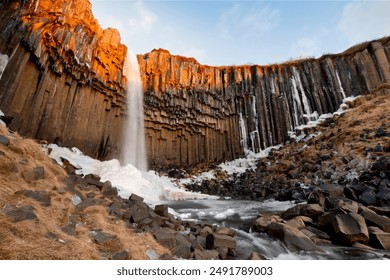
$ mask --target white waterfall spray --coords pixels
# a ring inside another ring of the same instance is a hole
[[[122,158],[123,164],[130,164],[142,171],[147,171],[147,161],[145,144],[144,121],[143,98],[143,92],[138,62],[136,55],[128,52],[126,59],[124,72],[128,80],[127,91],[127,104],[128,114],[124,128],[122,150]]]

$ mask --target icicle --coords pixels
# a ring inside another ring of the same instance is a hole
[[[239,123],[241,138],[241,139],[242,146],[246,155],[248,152],[247,138],[247,134],[244,120],[241,111],[239,114]]]
[[[342,99],[345,99],[346,97],[346,95],[344,89],[343,89],[341,81],[337,70],[336,72],[336,76],[339,87],[339,89],[342,95]]]
[[[252,144],[252,151],[256,153],[261,151],[260,136],[258,131],[259,125],[258,115],[256,105],[256,97],[254,94],[252,97],[252,110],[254,118],[255,126],[256,130],[250,133],[252,133],[256,132],[256,137],[257,135],[256,141],[258,145],[259,149],[259,151],[256,151],[254,143],[255,143],[255,139],[253,135]]]
[[[2,75],[8,63],[9,59],[9,57],[8,56],[4,54],[0,54],[0,81],[2,76]]]

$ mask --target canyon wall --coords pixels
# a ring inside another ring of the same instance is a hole
[[[290,61],[282,64],[265,66],[251,65],[224,67],[215,67],[199,64],[195,59],[172,55],[168,51],[159,49],[138,57],[145,91],[145,120],[149,157],[152,166],[170,165],[177,166],[188,166],[199,163],[214,163],[226,160],[231,160],[244,155],[248,151],[258,152],[263,149],[289,140],[289,132],[311,120],[317,119],[319,115],[336,111],[344,98],[369,93],[383,83],[390,83],[389,61],[390,57],[390,38],[384,38],[379,40],[358,45],[340,54],[324,56],[318,59],[308,59],[297,61]]]
[[[172,55],[168,51],[159,49],[138,57],[145,94],[145,119],[148,156],[151,167],[157,169],[168,167],[189,167],[198,163],[211,164],[240,157],[249,151],[258,152],[266,147],[287,141],[289,132],[322,114],[337,110],[344,97],[369,93],[381,84],[390,82],[389,62],[390,58],[390,38],[383,38],[375,41],[361,44],[337,55],[327,55],[320,58],[286,62],[282,64],[265,66],[252,65],[216,67],[199,64],[195,59]],[[127,48],[120,41],[120,34],[114,29],[101,29],[92,14],[90,1],[86,0],[3,0],[0,4],[0,108],[5,114],[10,128],[24,135],[70,146],[76,146],[89,155],[100,158],[110,158],[119,156],[122,125],[126,115],[125,79],[123,69]]]
[[[126,106],[123,86],[126,82],[122,74],[127,47],[120,43],[119,31],[111,29],[102,30],[92,15],[90,2],[86,0],[73,0],[69,1],[55,0],[23,0],[15,1],[7,0],[0,3],[0,53],[3,61],[7,60],[0,82],[0,108],[7,116],[10,128],[24,135],[57,143],[71,147],[75,146],[93,157],[105,158],[117,155],[123,117]]]

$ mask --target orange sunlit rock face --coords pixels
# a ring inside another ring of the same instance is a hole
[[[234,159],[244,155],[244,149],[258,152],[264,148],[282,143],[290,139],[288,132],[315,119],[322,114],[337,111],[344,97],[370,93],[383,83],[390,83],[390,37],[358,45],[340,54],[324,56],[318,59],[314,58],[287,62],[273,65],[213,66],[201,65],[194,59],[170,54],[167,50],[157,49],[138,57],[145,94],[145,121],[149,156],[152,166],[189,166],[199,163],[209,164]]]
[[[46,139],[51,142],[57,142],[69,146],[76,146],[93,156],[106,157],[118,153],[118,148],[123,114],[126,109],[124,87],[126,80],[123,74],[123,66],[127,50],[126,46],[122,44],[119,32],[110,28],[103,30],[91,12],[91,3],[87,0],[73,0],[69,1],[57,0],[18,1],[7,1],[0,3],[0,53],[7,54],[10,59],[0,82],[0,109],[12,118],[11,127],[25,135]]]
[[[81,82],[87,82],[86,79],[91,78],[96,78],[106,85],[119,92],[122,85],[122,78],[123,62],[127,50],[126,46],[120,43],[120,35],[118,31],[114,29],[109,29],[103,30],[98,24],[91,11],[91,4],[88,0],[70,1],[65,2],[61,0],[51,1],[47,0],[29,1],[21,7],[20,13],[23,24],[22,28],[28,31],[23,34],[23,38],[31,48],[41,64],[46,65],[45,59],[51,59],[58,60],[59,57],[62,62],[57,62],[54,69],[60,74],[64,71],[68,71],[79,77]]]

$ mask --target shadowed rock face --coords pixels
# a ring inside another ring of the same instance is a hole
[[[288,140],[288,132],[322,114],[336,111],[344,97],[369,93],[381,84],[390,82],[389,60],[390,56],[390,42],[388,37],[374,42],[364,43],[337,55],[327,55],[317,59],[309,59],[287,62],[283,64],[266,66],[251,65],[224,67],[214,67],[199,64],[195,59],[172,55],[166,50],[156,50],[139,57],[142,78],[145,90],[145,119],[147,139],[147,147],[152,166],[161,166],[161,163],[182,166],[188,166],[195,163],[213,163],[236,158],[243,155],[246,150],[257,152],[266,147],[278,144]]]
[[[145,94],[145,121],[148,156],[152,168],[160,169],[166,166],[187,167],[200,163],[210,164],[243,156],[246,150],[256,151],[288,140],[288,132],[321,114],[336,111],[343,97],[369,93],[381,84],[390,82],[389,60],[390,56],[390,43],[387,37],[374,42],[364,43],[338,55],[328,55],[321,58],[287,62],[279,65],[262,66],[254,65],[216,67],[200,65],[195,59],[172,55],[166,50],[156,50],[138,57]],[[121,130],[126,108],[124,91],[126,80],[122,73],[127,48],[120,43],[119,33],[112,29],[102,30],[92,15],[90,2],[86,0],[75,1],[51,0],[8,0],[0,2],[0,53],[8,56],[9,60],[0,80],[0,108],[5,114],[10,127],[24,135],[59,143],[65,146],[75,146],[93,157],[110,158],[118,156]]]
[[[123,86],[125,79],[122,75],[123,64],[127,48],[121,44],[118,31],[111,29],[102,30],[91,13],[91,5],[88,0],[70,1],[50,0],[31,1],[1,1],[0,6],[0,53],[8,55],[9,60],[0,81],[0,108],[11,120],[10,127],[24,135],[45,139],[51,142],[58,142],[68,146],[77,146],[88,154],[97,157],[111,156],[117,152],[122,120],[121,116],[125,108]]]

